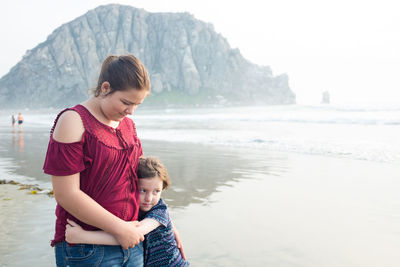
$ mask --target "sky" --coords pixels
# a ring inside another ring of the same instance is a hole
[[[227,39],[232,48],[238,48],[243,56],[255,64],[271,66],[275,76],[284,73],[289,75],[289,85],[296,95],[298,104],[320,104],[323,91],[329,91],[332,103],[342,104],[353,103],[383,103],[400,104],[400,26],[399,5],[397,0],[273,0],[248,0],[244,1],[228,0],[142,0],[135,1],[66,0],[1,0],[0,31],[1,37],[0,48],[1,54],[0,77],[8,73],[11,68],[21,60],[26,51],[33,48],[43,41],[58,27],[84,14],[89,10],[108,3],[118,3],[145,9],[150,12],[189,12],[198,19],[213,24],[216,31]]]

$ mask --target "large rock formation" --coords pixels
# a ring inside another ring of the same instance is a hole
[[[253,64],[242,57],[238,49],[231,49],[225,38],[215,32],[212,25],[198,20],[188,13],[151,13],[133,7],[113,4],[99,7],[56,29],[45,41],[26,53],[21,61],[0,79],[0,105],[4,107],[61,107],[75,104],[87,98],[88,89],[95,86],[101,63],[108,54],[132,53],[144,63],[150,74],[153,94],[145,101],[155,104],[211,104],[215,103],[238,104],[287,104],[294,103],[295,97],[288,85],[288,77],[284,75],[274,77],[270,68]]]

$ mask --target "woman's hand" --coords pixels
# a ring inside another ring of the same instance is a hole
[[[136,228],[141,224],[137,221],[127,222],[123,221],[121,225],[116,233],[113,233],[114,236],[124,249],[128,249],[129,247],[133,247],[138,244],[142,241],[144,241],[144,235]]]
[[[182,242],[180,238],[179,232],[176,229],[174,225],[172,225],[173,230],[175,237],[175,241],[176,239],[177,246],[179,249],[184,260],[186,260],[185,254],[184,251]]]

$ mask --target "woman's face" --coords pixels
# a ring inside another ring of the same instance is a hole
[[[103,96],[105,97],[100,96],[101,100],[101,110],[106,118],[112,121],[121,121],[124,117],[128,115],[132,115],[136,108],[143,102],[145,97],[150,93],[146,90],[138,90],[134,89],[130,89],[123,91],[116,91],[109,95]]]

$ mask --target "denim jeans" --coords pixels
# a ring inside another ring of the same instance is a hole
[[[55,245],[55,251],[56,263],[58,267],[88,266],[133,267],[143,267],[143,247],[141,243],[132,248],[125,250],[120,246],[95,245],[89,244],[84,244],[70,245],[65,242],[60,242]]]

